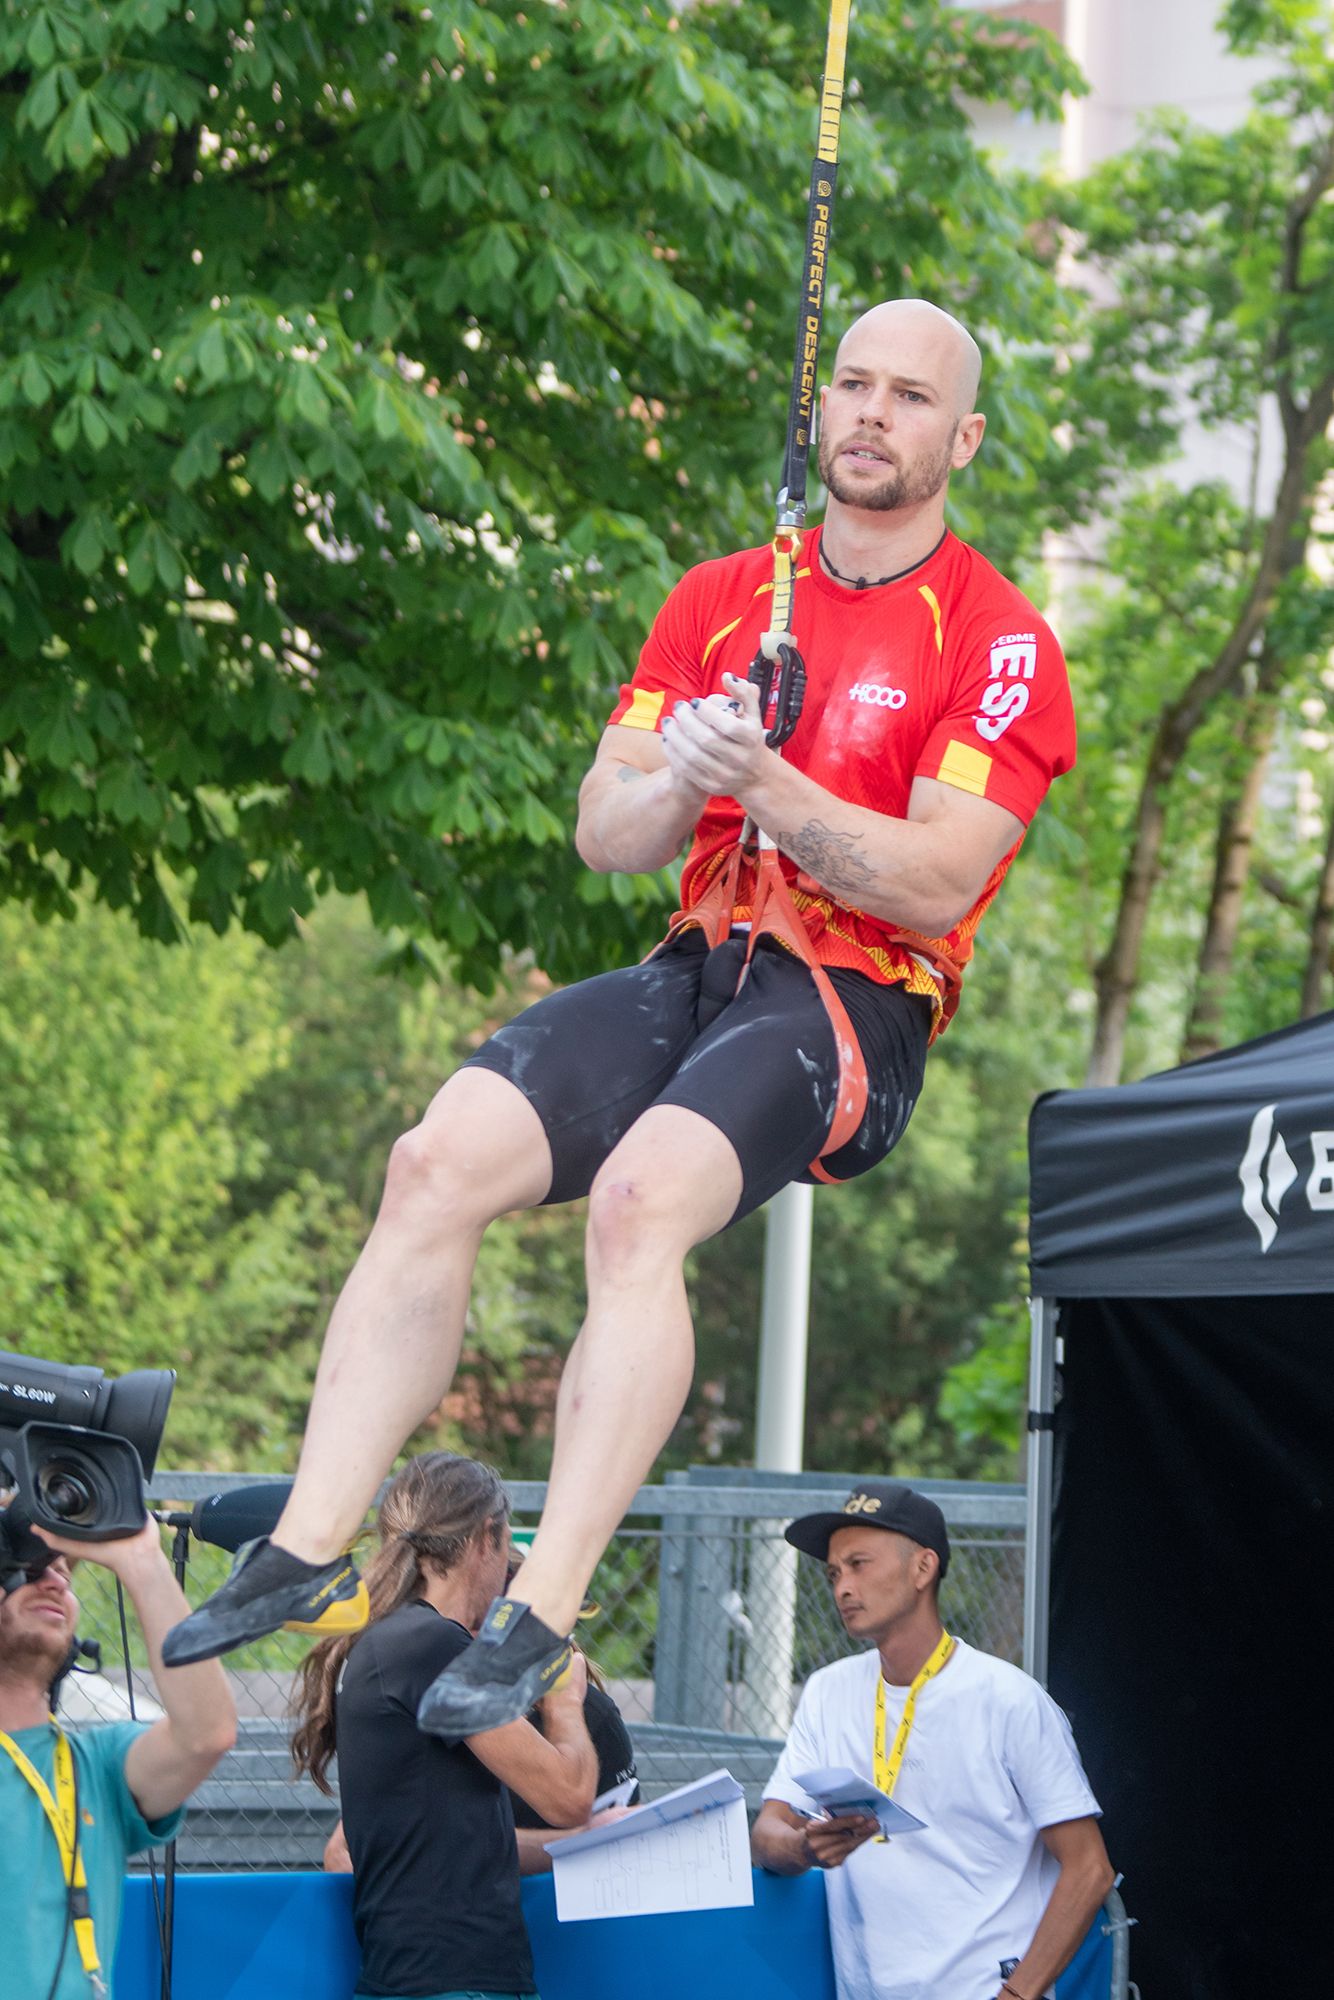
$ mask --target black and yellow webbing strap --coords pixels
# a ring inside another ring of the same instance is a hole
[[[776,662],[780,644],[794,645],[791,624],[792,585],[806,508],[806,475],[815,413],[818,362],[837,176],[851,0],[832,0],[828,27],[816,154],[812,164],[807,216],[807,239],[797,320],[792,385],[773,546],[775,569],[770,628],[761,638],[763,657]]]

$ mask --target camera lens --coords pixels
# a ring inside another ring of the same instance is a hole
[[[146,1476],[151,1477],[175,1382],[174,1372],[169,1370],[141,1370],[128,1374],[111,1384],[98,1427],[125,1438],[137,1449]]]
[[[134,1447],[122,1437],[54,1423],[30,1422],[12,1435],[17,1487],[34,1523],[45,1530],[81,1540],[110,1540],[137,1533],[145,1523],[143,1472]]]
[[[42,1500],[49,1511],[60,1520],[75,1523],[91,1520],[95,1511],[96,1499],[94,1491],[82,1468],[61,1463],[57,1460],[42,1466],[38,1483]]]

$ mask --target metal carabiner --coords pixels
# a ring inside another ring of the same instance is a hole
[[[757,653],[750,667],[748,678],[757,689],[762,720],[768,712],[771,696],[774,700],[774,719],[766,734],[766,744],[772,748],[780,748],[788,742],[797,727],[804,701],[807,677],[804,662],[795,645],[780,641],[777,647],[777,661],[771,660],[763,650]],[[777,669],[777,692],[774,696],[774,677]]]

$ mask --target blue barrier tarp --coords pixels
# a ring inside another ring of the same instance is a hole
[[[827,1933],[823,1878],[816,1872],[785,1881],[756,1870],[754,1908],[557,1924],[551,1878],[535,1878],[523,1884],[523,1899],[542,2000],[702,2000],[735,2000],[738,1993],[763,1994],[767,2000],[836,2000]],[[359,1962],[351,1919],[351,1878],[310,1873],[178,1876],[173,1981],[173,2000],[351,2000]],[[159,2000],[161,1977],[157,1919],[149,1881],[139,1876],[129,1881],[113,1988],[115,2000]],[[1097,1922],[1058,1986],[1059,2000],[1108,2000],[1112,1947]]]
[[[531,1878],[522,1887],[541,2000],[680,2000],[684,1992],[699,2000],[755,1991],[772,2000],[836,2000],[827,1936],[823,1880],[815,1874],[784,1881],[755,1871],[755,1907],[558,1925],[550,1877]],[[351,2000],[359,1959],[351,1922],[351,1879],[343,1875],[259,1874],[177,1877],[173,2000]],[[128,1885],[113,1991],[116,2000],[159,2000],[161,1971],[156,1919],[149,1882],[136,1876]]]
[[[1057,2000],[1107,2000],[1112,1988],[1114,1946],[1111,1936],[1104,1932],[1100,1912],[1079,1950],[1056,1984]]]

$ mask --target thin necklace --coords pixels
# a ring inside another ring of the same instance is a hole
[[[930,560],[942,545],[948,530],[945,530],[931,550],[916,562],[897,572],[875,579],[848,576],[835,566],[827,553],[822,532],[819,544],[819,554],[822,562],[831,576],[859,590],[876,588],[900,579],[909,574]]]

